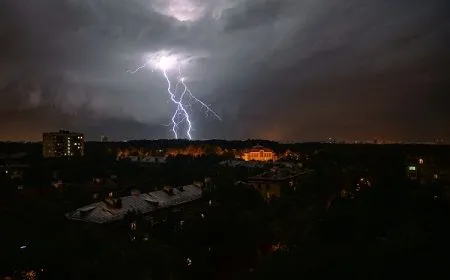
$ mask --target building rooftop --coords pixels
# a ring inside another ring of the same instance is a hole
[[[267,152],[273,152],[273,150],[269,148],[264,147],[260,145],[256,145],[251,148],[246,150],[246,152],[258,152],[262,151]]]
[[[285,180],[299,176],[309,174],[315,171],[308,169],[301,169],[303,170],[288,168],[275,168],[269,171],[268,171],[256,176],[250,177],[249,180]]]
[[[44,132],[43,135],[80,135],[81,137],[82,133],[70,131],[68,130],[58,130],[60,131]]]
[[[170,207],[182,204],[199,199],[202,195],[202,189],[195,185],[189,185],[171,189],[170,193],[165,190],[157,191],[135,195],[127,196],[119,198],[121,202],[121,206],[116,208],[110,205],[105,201],[95,203],[79,208],[72,212],[66,214],[66,217],[73,220],[79,220],[96,223],[107,223],[124,219],[125,215],[130,212],[138,212],[142,214],[147,214],[156,210]]]
[[[220,162],[219,164],[223,166],[235,167],[239,167],[258,168],[263,168],[265,164],[265,163],[260,162],[256,161],[245,161],[241,159],[231,159],[233,160],[228,160]]]

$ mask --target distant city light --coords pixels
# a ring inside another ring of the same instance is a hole
[[[31,270],[32,271],[28,271],[23,274],[23,279],[28,280],[36,280],[37,278],[37,273],[35,271]]]
[[[28,248],[26,247],[28,246],[24,245],[19,248],[22,250]]]

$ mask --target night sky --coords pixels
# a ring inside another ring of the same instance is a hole
[[[168,100],[165,81],[159,72],[148,68],[132,75],[126,71],[145,63],[148,54],[166,50],[186,60],[183,70],[190,88],[222,117],[222,122],[206,115],[200,106],[192,106],[195,139],[223,138],[228,139],[264,138],[283,141],[299,141],[322,140],[331,137],[344,140],[433,140],[437,138],[450,140],[450,0],[173,0],[0,0],[0,140],[39,140],[43,131],[69,129],[85,133],[88,139],[99,139],[100,135],[108,135],[112,140],[172,138],[169,124],[173,106]]]

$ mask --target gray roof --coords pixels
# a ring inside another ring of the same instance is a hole
[[[145,214],[152,212],[156,210],[174,206],[199,199],[202,195],[202,189],[194,185],[188,185],[183,187],[183,191],[177,188],[173,188],[173,193],[171,196],[163,190],[147,193],[140,194],[135,196],[129,196],[121,197],[122,207],[118,208],[113,208],[103,201],[84,206],[72,212],[66,214],[67,218],[75,220],[79,220],[97,223],[106,223],[123,219],[128,212],[138,212]]]

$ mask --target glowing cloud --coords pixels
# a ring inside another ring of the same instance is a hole
[[[153,10],[159,13],[175,19],[181,22],[194,22],[206,17],[211,17],[215,19],[219,19],[222,15],[223,11],[231,8],[237,5],[241,0],[155,0],[152,5]]]
[[[158,12],[165,15],[172,17],[182,22],[191,21],[195,21],[201,18],[205,15],[206,9],[204,5],[199,1],[191,0],[158,0],[154,5],[153,3],[153,8]]]

